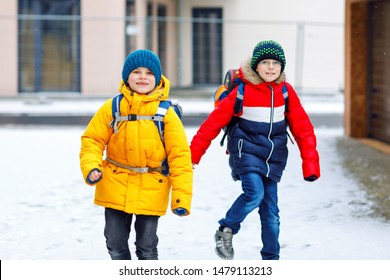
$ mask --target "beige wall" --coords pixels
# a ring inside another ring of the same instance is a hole
[[[165,46],[167,53],[167,63],[162,66],[164,70],[163,74],[169,79],[172,85],[177,85],[177,63],[178,59],[177,50],[177,26],[176,22],[172,21],[168,21],[167,26],[167,46]],[[138,24],[137,22],[139,32],[137,36],[137,49],[145,48],[146,41],[145,34],[145,27],[144,16],[146,16],[147,10],[147,1],[141,0],[136,0],[136,13],[139,17]],[[157,16],[157,4],[164,4],[167,8],[167,17],[177,17],[176,8],[176,0],[154,0],[153,3],[155,4],[153,13]],[[153,32],[156,37],[152,40],[153,44],[152,49],[156,54],[158,50],[157,28],[157,24],[153,24],[154,32]]]
[[[18,78],[18,70],[17,65],[18,59],[17,36],[17,0],[9,0],[5,1],[0,1],[0,32],[1,36],[0,45],[0,96],[16,96],[18,89],[17,76]]]
[[[84,19],[81,26],[81,44],[82,48],[81,55],[81,79],[82,83],[81,90],[83,96],[108,96],[116,93],[121,77],[121,73],[125,57],[126,59],[125,46],[125,1],[104,1],[82,0],[81,15]],[[141,18],[137,23],[139,32],[137,36],[137,49],[145,48],[145,26],[143,18],[146,14],[146,6],[147,2],[142,0],[136,0],[136,14]],[[176,26],[170,24],[168,33],[169,37],[167,41],[171,42],[167,48],[168,61],[175,61],[176,48],[175,31]],[[170,63],[166,65],[167,73],[163,74],[168,76],[172,83],[175,83],[176,63]],[[173,0],[158,0],[154,3],[162,3],[167,5],[168,16],[175,16],[175,8]],[[157,45],[154,45],[152,50],[157,52]]]
[[[121,78],[122,67],[125,56],[124,29],[125,1],[107,1],[81,0],[81,15],[83,18],[81,25],[81,91],[84,96],[106,96],[111,94],[115,94]],[[106,17],[111,19],[109,20],[103,19]],[[117,20],[110,20],[113,18]]]
[[[169,79],[172,85],[177,85],[178,81],[177,70],[178,72],[177,64],[178,60],[177,49],[178,44],[177,43],[177,37],[178,39],[177,32],[178,28],[176,23],[172,22],[168,22],[167,25],[168,32],[167,45],[168,43],[167,50],[167,65],[164,65],[164,69],[167,71],[164,73]],[[167,4],[167,9],[168,17],[177,17],[176,2],[178,1],[172,0],[160,0],[157,2]]]
[[[81,79],[82,84],[81,89],[83,96],[104,96],[115,94],[122,76],[122,70],[124,59],[126,58],[125,47],[125,8],[126,1],[107,1],[81,0],[81,14],[84,19],[81,26],[81,45],[82,49],[81,54]],[[176,52],[176,25],[168,23],[167,54],[167,62],[170,65],[163,66],[167,71],[163,73],[169,78],[172,84],[176,84],[176,63],[177,59]],[[141,0],[136,0],[136,15],[140,17],[137,23],[139,31],[137,37],[137,49],[145,48],[146,39],[144,35],[145,33],[145,24],[143,18],[146,14],[146,9],[147,1]],[[168,17],[176,15],[175,4],[175,0],[155,0],[154,3],[161,3],[167,5],[167,9]],[[157,52],[157,38],[153,38],[154,45],[152,50]]]

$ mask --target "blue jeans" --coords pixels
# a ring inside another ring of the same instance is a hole
[[[122,211],[116,210],[109,208],[105,208],[105,220],[106,222],[104,232],[107,248],[112,260],[131,260],[131,255],[128,244],[133,214],[129,214]],[[157,229],[159,216],[140,215],[136,215],[136,220],[134,226],[136,234],[136,239],[135,243],[136,249],[136,254],[139,260],[158,260],[158,252],[157,248],[158,242]]]
[[[252,172],[252,173],[241,174],[240,179],[242,183],[242,188],[243,192],[235,201],[226,214],[226,217],[220,220],[219,223],[222,227],[228,227],[232,229],[233,234],[238,233],[241,224],[249,213],[258,208],[258,212],[260,216],[261,226],[261,237],[263,245],[261,252],[262,259],[266,260],[273,259],[279,259],[280,246],[278,241],[280,228],[277,188],[277,183],[257,173]]]

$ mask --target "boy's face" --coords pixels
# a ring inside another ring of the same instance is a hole
[[[149,93],[153,91],[156,85],[156,79],[152,71],[149,69],[145,67],[139,67],[135,69],[129,74],[128,81],[127,81],[131,89],[136,92],[140,94],[145,94]]]
[[[266,82],[270,82],[274,81],[280,76],[281,72],[281,63],[278,61],[271,59],[266,59],[259,62],[256,68],[256,71],[261,78]]]

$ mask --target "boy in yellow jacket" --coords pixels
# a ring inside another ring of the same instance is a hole
[[[118,106],[122,115],[129,116],[127,120],[117,123],[113,126],[113,99],[108,99],[93,117],[81,138],[80,165],[86,183],[90,185],[96,185],[94,204],[105,207],[105,227],[104,232],[108,251],[112,259],[132,259],[128,244],[132,221],[135,216],[134,228],[136,232],[135,245],[138,259],[158,260],[158,242],[157,229],[159,217],[166,214],[171,192],[171,211],[177,215],[185,216],[190,214],[192,194],[192,178],[193,174],[190,151],[184,128],[180,119],[170,106],[163,119],[164,127],[163,141],[152,117],[156,115],[161,101],[167,100],[170,88],[170,81],[162,75],[161,65],[158,56],[149,50],[137,50],[128,55],[124,63],[119,91],[124,96]],[[163,175],[162,169],[165,159],[169,167],[169,175]]]

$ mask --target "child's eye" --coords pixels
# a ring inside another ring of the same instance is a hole
[[[281,63],[278,61],[270,61],[264,60],[260,62],[262,65],[267,66],[271,65],[271,64],[275,66],[281,66]]]

